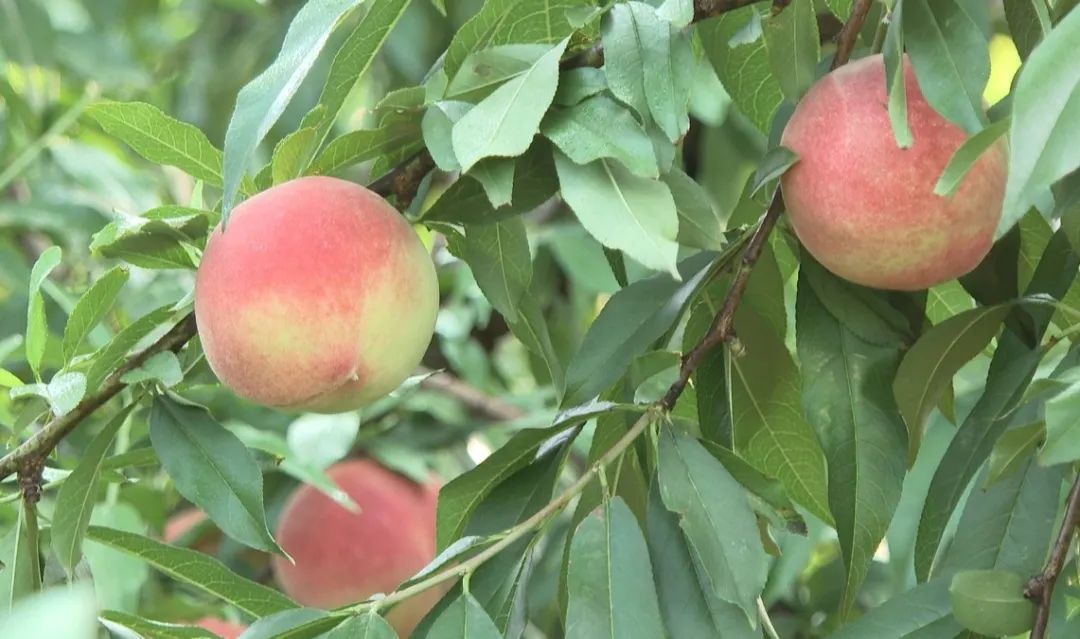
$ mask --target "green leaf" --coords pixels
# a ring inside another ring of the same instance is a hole
[[[1003,417],[1011,412],[1024,393],[1041,359],[1041,351],[1037,346],[1053,312],[1051,305],[1016,306],[1006,319],[1006,325],[1010,326],[1010,318],[1016,318],[1016,325],[1025,320],[1028,334],[1023,336],[1014,329],[1006,330],[1001,337],[991,362],[984,391],[952,439],[931,483],[917,533],[915,551],[916,574],[923,579],[928,575],[946,526],[969,483],[989,455],[995,442],[1008,425]],[[1075,278],[1080,261],[1072,251],[1063,231],[1059,230],[1053,236],[1026,291],[1028,296],[1044,294],[1056,299],[1062,297]]]
[[[170,388],[183,380],[183,373],[179,359],[172,351],[164,351],[151,356],[140,366],[127,372],[121,376],[121,381],[127,384],[134,384],[149,381],[159,382],[165,388]]]
[[[1050,17],[1045,0],[1004,0],[1003,6],[1010,33],[1022,60],[1026,60],[1034,49],[1049,33],[1052,27]]]
[[[658,270],[676,273],[678,217],[671,191],[664,183],[634,175],[617,162],[601,159],[582,166],[577,164],[560,152],[555,151],[555,164],[563,197],[589,233],[606,247],[622,251],[645,266]]]
[[[903,10],[904,0],[896,0],[887,29],[883,47],[883,56],[888,86],[888,109],[891,126],[897,146],[903,149],[910,148],[914,141],[913,135],[910,129],[907,112],[906,77],[903,64],[904,48],[904,15]]]
[[[99,617],[104,626],[118,636],[123,637],[127,635],[117,631],[118,628],[135,633],[141,637],[152,637],[156,639],[221,639],[216,635],[208,630],[195,626],[160,622],[113,610],[106,610]]]
[[[47,398],[54,414],[59,417],[71,412],[81,401],[86,394],[87,384],[86,376],[80,372],[62,372],[57,374],[51,379],[46,387]]]
[[[411,0],[370,0],[363,16],[335,55],[316,107],[303,118],[300,131],[313,126],[317,133],[312,141],[309,152],[321,145],[333,124],[353,87],[370,67],[395,26],[408,8]]]
[[[786,98],[793,103],[799,100],[816,79],[816,68],[821,54],[816,14],[813,0],[794,0],[785,9],[765,20],[764,35],[770,66]]]
[[[444,171],[456,171],[461,169],[460,165],[453,151],[451,138],[453,124],[457,122],[473,105],[466,102],[452,101],[440,101],[433,104],[425,111],[421,125],[424,142],[437,166]]]
[[[231,433],[222,427],[203,409],[177,403],[164,395],[154,399],[149,419],[151,441],[178,492],[205,512],[223,532],[242,543],[256,549],[283,554],[267,528],[262,493],[262,473],[247,448]]]
[[[133,347],[149,334],[171,318],[174,314],[173,305],[169,304],[154,310],[139,318],[123,329],[107,344],[97,351],[92,358],[90,367],[86,375],[87,380],[86,387],[88,393],[94,393],[103,381],[124,358]]]
[[[697,25],[696,29],[706,53],[723,85],[740,111],[763,133],[768,134],[773,117],[783,100],[782,89],[775,75],[771,72],[768,54],[760,25],[760,8],[755,5],[724,13],[716,19],[708,20]],[[745,34],[748,30],[752,37],[747,38],[737,37]]]
[[[432,639],[456,639],[460,638],[477,639],[501,639],[502,635],[500,631],[477,600],[470,593],[463,593],[441,612],[432,625],[426,636]]]
[[[935,185],[934,192],[938,196],[948,197],[953,195],[967,174],[983,154],[994,146],[1001,136],[1005,134],[1009,126],[1010,118],[1005,118],[988,126],[966,140],[954,153]]]
[[[273,185],[283,183],[302,175],[310,161],[318,131],[315,127],[304,127],[293,132],[281,140],[275,146],[272,154],[271,167],[271,174]]]
[[[76,354],[82,342],[105,316],[112,307],[120,291],[129,278],[129,270],[123,267],[114,267],[100,278],[81,296],[70,314],[64,333],[63,350],[65,361],[70,361]]]
[[[196,246],[208,233],[211,221],[207,211],[175,206],[164,206],[147,211],[143,217],[129,217],[110,223],[94,234],[90,247],[93,253],[106,257],[122,259],[134,265],[154,269],[195,269],[200,261]]]
[[[577,529],[571,542],[567,575],[568,603],[565,626],[567,639],[652,639],[665,636],[645,540],[633,514],[621,498],[616,497],[586,518]]]
[[[517,162],[515,158],[488,158],[479,162],[470,169],[467,174],[479,182],[484,190],[491,205],[496,208],[506,206],[512,203],[512,196],[514,173]]]
[[[526,294],[521,300],[517,310],[518,316],[517,321],[509,323],[509,328],[514,335],[531,352],[542,360],[547,370],[551,385],[561,392],[565,386],[563,365],[552,343],[547,323],[539,303],[532,295]]]
[[[331,175],[351,166],[378,158],[401,148],[411,146],[421,135],[420,128],[416,122],[396,121],[376,129],[351,131],[331,141],[321,153],[313,159],[305,171],[305,175]]]
[[[39,255],[31,271],[29,283],[29,301],[25,339],[26,359],[35,377],[40,380],[40,370],[44,358],[48,336],[48,327],[46,321],[44,298],[40,292],[41,287],[44,281],[55,267],[59,265],[62,254],[61,248],[57,246],[51,246]]]
[[[1039,421],[1009,430],[998,439],[990,455],[984,488],[988,488],[998,481],[1011,476],[1023,467],[1033,455],[1037,447],[1045,438],[1045,422]]]
[[[928,418],[951,386],[952,378],[962,366],[983,351],[996,334],[1010,309],[1010,304],[972,309],[944,321],[923,334],[904,357],[892,384],[897,403],[907,425],[908,439],[908,464],[913,463],[921,442]]]
[[[480,182],[467,175],[453,183],[447,190],[420,218],[424,221],[439,221],[472,224],[490,223],[530,211],[551,198],[559,188],[549,144],[534,144],[524,155],[516,159],[513,178],[513,196],[510,205],[494,208]]]
[[[23,385],[25,383],[14,374],[4,369],[0,369],[0,387],[15,388]]]
[[[217,559],[196,551],[162,543],[137,534],[91,525],[87,531],[86,538],[140,559],[167,576],[190,585],[220,599],[253,616],[260,617],[297,607],[296,603],[278,591],[246,579],[232,572]]]
[[[900,499],[906,469],[904,462],[906,446],[903,421],[888,385],[896,376],[902,353],[898,345],[880,345],[867,342],[844,326],[832,313],[845,314],[844,307],[827,309],[803,274],[799,280],[797,306],[797,343],[802,372],[804,413],[816,431],[827,461],[830,510],[834,516],[846,572],[840,611],[844,618],[850,613],[878,546],[884,537]]]
[[[220,187],[223,182],[223,155],[196,126],[176,120],[150,104],[138,102],[101,102],[88,107],[87,112],[106,132],[122,140],[141,156],[152,162],[176,167],[198,180]]]
[[[833,15],[842,20],[847,20],[850,14],[852,8],[853,0],[825,0],[825,3],[833,14]],[[898,0],[898,3],[904,1],[902,0]]]
[[[655,481],[649,493],[647,512],[647,540],[663,620],[671,637],[722,637],[734,639],[760,639],[760,631],[755,629],[744,613],[735,605],[718,598],[704,575],[696,555],[679,526],[679,517],[665,508]]]
[[[528,71],[545,53],[549,52],[550,47],[542,44],[508,44],[481,50],[470,54],[461,68],[446,88],[443,98],[476,103],[488,95],[499,85]]]
[[[930,288],[927,292],[926,316],[934,325],[939,324],[952,317],[973,308],[974,302],[970,295],[966,292],[961,284],[955,280],[950,281]]]
[[[658,457],[659,487],[664,506],[679,517],[679,524],[695,557],[698,561],[712,594],[725,601],[738,605],[750,620],[756,616],[756,601],[766,583],[767,558],[756,530],[756,520],[742,488],[715,458],[696,441],[683,435],[676,436],[668,427],[661,433]]]
[[[571,23],[569,14],[572,10],[590,4],[582,0],[492,0],[484,3],[483,7],[456,32],[446,52],[443,67],[451,82],[470,53],[503,44],[557,43],[576,31]]]
[[[517,308],[532,279],[532,261],[524,222],[519,216],[491,224],[471,225],[466,228],[466,239],[464,257],[484,295],[496,310],[512,323],[518,320]]]
[[[97,602],[92,588],[81,584],[70,588],[55,588],[23,601],[9,613],[0,618],[0,637],[38,637],[42,639],[93,639],[98,636],[97,611]]]
[[[926,635],[920,633],[931,629],[938,630],[941,623],[948,627],[941,629],[941,633],[932,637],[953,638],[963,630],[951,617],[951,607],[947,594],[949,582],[941,579],[924,583],[891,598],[854,621],[845,625],[837,632],[832,635],[832,639],[915,639]]]
[[[273,63],[241,89],[226,134],[221,207],[223,219],[227,218],[234,204],[247,168],[259,145],[284,111],[300,84],[311,69],[334,29],[344,17],[359,4],[362,0],[312,0],[303,6],[293,19],[286,34],[279,53]]]
[[[567,156],[577,164],[585,164],[603,158],[610,158],[618,160],[636,175],[655,178],[660,174],[651,140],[642,127],[629,111],[607,96],[600,95],[586,99],[570,108],[553,111],[546,116],[540,130]]]
[[[988,488],[982,488],[989,471],[983,471],[968,499],[955,534],[940,566],[935,566],[934,576],[948,576],[960,570],[973,569],[1002,569],[1028,575],[1040,572],[1050,547],[1055,528],[1054,524],[1059,507],[1060,488],[1065,478],[1065,468],[1041,468],[1029,455],[1018,472]]]
[[[669,172],[661,176],[661,180],[669,187],[674,200],[679,222],[677,239],[680,245],[707,250],[720,250],[727,244],[723,232],[725,224],[719,211],[714,206],[707,191],[698,183],[678,168],[672,168]]]
[[[690,88],[694,67],[692,50],[685,36],[660,17],[652,7],[642,2],[633,1],[615,5],[603,19],[603,42],[605,50],[604,72],[609,88],[616,98],[633,108],[645,121],[654,120],[668,139],[674,141],[680,138],[689,128],[688,109]]]
[[[944,117],[972,134],[982,129],[986,118],[982,108],[982,93],[989,77],[990,60],[987,40],[981,29],[957,0],[904,0],[903,23],[905,45],[918,78],[921,91],[929,104]]]
[[[1076,422],[1077,410],[1080,406],[1080,383],[1047,401],[1045,408],[1045,432],[1046,440],[1038,455],[1039,463],[1045,465],[1064,464],[1080,458],[1080,439],[1077,435],[1080,431]]]
[[[58,492],[51,532],[51,548],[71,579],[82,554],[82,541],[88,528],[96,497],[96,489],[104,458],[110,448],[117,431],[127,418],[134,405],[130,405],[109,421],[98,433],[87,447],[77,465]]]
[[[957,573],[953,578],[949,590],[949,595],[955,617],[963,626],[976,633],[993,636],[1008,636],[1021,634],[1032,627],[1035,613],[1035,604],[1024,596],[1025,577],[1010,571],[998,570],[974,570]]]
[[[758,165],[750,187],[750,197],[752,197],[768,183],[777,179],[791,167],[798,162],[799,156],[793,151],[785,147],[777,146],[769,149],[762,158]]]
[[[711,255],[702,253],[682,261],[680,270],[684,281],[679,283],[666,274],[638,281],[619,291],[607,302],[590,328],[569,366],[562,406],[566,407],[587,402],[614,383],[627,369],[635,358],[643,353],[673,325],[687,302],[711,270]]]
[[[0,573],[0,611],[7,612],[16,601],[36,592],[41,588],[39,548],[37,544],[36,533],[27,522],[25,501],[21,501],[17,519],[0,542],[0,560],[4,565],[4,569]]]
[[[337,618],[328,615],[326,611],[311,608],[296,608],[282,611],[257,619],[243,634],[246,639],[288,639],[295,638],[314,639],[336,624]]]
[[[478,104],[453,125],[452,140],[454,152],[462,167],[466,171],[482,158],[495,156],[512,157],[521,155],[528,149],[544,115],[554,96],[557,85],[559,60],[568,42],[564,40],[552,48],[525,72],[505,83]]]
[[[389,624],[379,615],[373,612],[359,616],[350,618],[326,635],[326,639],[397,639],[397,635]]]
[[[1012,95],[1012,123],[1010,128],[1009,171],[1002,217],[997,230],[998,236],[1002,235],[1020,219],[1050,185],[1080,166],[1080,145],[1074,144],[1080,125],[1080,65],[1061,65],[1080,45],[1080,11],[1072,11],[1058,24],[1044,41],[1033,51],[1021,70]]]
[[[561,73],[559,84],[554,100],[554,104],[567,107],[575,105],[587,98],[603,92],[608,86],[603,69],[588,67],[581,67],[568,70]]]

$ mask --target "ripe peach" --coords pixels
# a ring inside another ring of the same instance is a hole
[[[435,556],[435,520],[438,488],[435,482],[420,486],[369,459],[343,461],[331,467],[327,473],[358,505],[362,512],[350,512],[310,486],[302,486],[289,499],[281,513],[276,532],[277,541],[296,563],[274,556],[273,563],[275,578],[284,591],[306,607],[333,608],[361,601],[377,593],[388,593],[429,563]],[[401,637],[407,637],[446,590],[434,589],[402,602],[386,616]]]
[[[1001,211],[1007,172],[1007,152],[1004,139],[983,154],[952,196],[942,197],[933,193],[938,177],[966,136],[965,132],[939,115],[924,99],[908,59],[903,59],[908,119],[914,142],[909,149],[898,148],[890,125],[883,56],[875,54],[844,66],[820,79],[796,107],[780,142],[800,155],[800,160],[781,179],[786,207],[795,232],[812,255],[835,274],[865,286],[898,290],[920,290],[965,274],[975,267],[989,251]]]
[[[226,621],[212,617],[205,617],[195,622],[195,625],[212,632],[216,634],[223,639],[237,639],[247,628],[246,626]]]
[[[163,533],[163,539],[166,543],[173,544],[180,540],[189,532],[206,520],[206,514],[196,508],[186,508],[170,517],[166,522]],[[221,534],[215,529],[204,531],[197,539],[191,540],[190,548],[209,554],[215,554],[220,544]]]
[[[360,407],[395,389],[417,366],[432,337],[438,304],[438,288],[433,264],[423,244],[398,212],[375,193],[353,183],[329,177],[304,177],[280,184],[245,201],[234,209],[225,230],[220,227],[211,234],[196,278],[195,309],[202,344],[211,367],[223,383],[244,398],[272,407],[320,412],[342,412]]]

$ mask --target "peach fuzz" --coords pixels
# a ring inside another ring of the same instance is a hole
[[[1004,138],[982,155],[952,195],[944,198],[933,193],[941,172],[968,135],[939,114],[924,99],[908,58],[903,58],[908,118],[914,142],[910,148],[899,149],[891,127],[883,56],[874,55],[846,65],[820,79],[797,105],[780,142],[800,155],[800,159],[780,180],[790,222],[805,248],[831,272],[859,284],[883,289],[918,290],[962,276],[974,268],[989,251],[1001,212],[1007,173],[1007,150]]]
[[[302,486],[291,496],[282,510],[276,532],[277,541],[296,563],[275,555],[273,562],[275,579],[284,592],[303,605],[327,609],[362,601],[377,593],[389,593],[435,558],[435,533],[438,486],[436,482],[420,485],[383,467],[373,460],[361,459],[342,462],[330,467],[328,474],[358,505],[362,512],[351,512],[310,486]],[[426,614],[445,592],[447,588],[435,588],[400,603],[387,613],[387,619],[402,638],[408,637]]]
[[[425,247],[401,215],[378,195],[356,184],[330,177],[304,177],[280,184],[241,203],[233,211],[224,230],[220,227],[210,235],[196,278],[195,309],[199,333],[208,362],[223,384],[244,398],[273,408],[319,412],[342,412],[358,408],[392,391],[416,368],[432,337],[438,305],[438,287],[434,266]]]

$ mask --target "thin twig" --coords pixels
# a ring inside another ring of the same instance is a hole
[[[420,385],[425,388],[456,398],[474,412],[492,419],[500,421],[512,421],[526,416],[526,411],[518,406],[489,395],[464,381],[448,373],[438,372],[424,379]],[[423,373],[431,371],[419,371]]]
[[[1054,587],[1067,559],[1075,531],[1080,522],[1080,475],[1073,484],[1066,503],[1066,508],[1061,527],[1047,563],[1041,573],[1032,577],[1026,585],[1024,593],[1026,597],[1037,605],[1036,618],[1029,639],[1045,639],[1048,627]]]
[[[837,36],[837,49],[830,68],[835,69],[847,63],[858,39],[858,35],[864,24],[872,4],[872,0],[856,0],[851,10],[850,16]]]
[[[4,479],[19,469],[24,464],[42,460],[50,454],[57,444],[81,422],[127,386],[121,379],[124,374],[140,366],[153,355],[166,351],[176,352],[196,334],[195,318],[193,313],[185,317],[169,331],[149,347],[130,358],[107,378],[97,392],[84,398],[71,412],[53,419],[16,448],[0,459],[0,479]]]

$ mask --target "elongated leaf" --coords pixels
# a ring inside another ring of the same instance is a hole
[[[934,572],[934,577],[951,577],[956,571],[976,569],[1000,569],[1026,574],[1039,572],[1049,549],[1054,532],[1054,522],[1058,511],[1060,487],[1065,475],[1065,468],[1042,468],[1030,456],[1018,472],[988,488],[983,488],[984,481],[978,481],[965,507],[956,532],[940,565]],[[985,480],[986,470],[980,476]]]
[[[749,619],[756,614],[755,602],[765,585],[767,558],[756,530],[756,521],[742,488],[715,458],[694,440],[682,435],[675,436],[669,428],[661,434],[658,466],[660,494],[667,509],[678,515],[680,526],[706,578],[704,582],[718,598],[740,606]]]
[[[87,392],[93,393],[106,377],[136,344],[172,317],[174,313],[171,305],[165,305],[139,318],[123,329],[107,344],[96,352],[92,359],[92,363],[86,375],[87,381]]]
[[[735,605],[716,597],[691,547],[679,526],[679,517],[666,509],[660,495],[659,487],[654,483],[649,494],[647,513],[647,540],[662,615],[670,637],[722,637],[734,639],[760,639],[760,632],[754,628],[743,612]]]
[[[512,201],[513,184],[514,174],[517,162],[516,158],[508,158],[497,157],[485,159],[479,162],[470,169],[467,174],[480,183],[491,205],[497,208],[509,205]]]
[[[81,585],[72,588],[56,588],[29,599],[12,609],[10,613],[0,617],[0,636],[9,637],[38,637],[42,639],[95,639],[98,629],[96,621],[97,605],[92,588]]]
[[[1010,308],[1007,304],[973,309],[952,317],[923,334],[904,357],[893,383],[893,391],[907,427],[908,437],[908,464],[913,463],[929,416],[951,386],[952,378],[961,367],[980,353],[997,333]]]
[[[351,618],[337,627],[327,635],[325,639],[397,639],[397,635],[389,624],[379,615],[372,613]]]
[[[41,287],[44,281],[55,267],[60,263],[62,252],[59,246],[52,246],[41,253],[35,262],[30,274],[29,289],[29,301],[25,339],[25,346],[26,358],[36,378],[40,379],[40,368],[44,358],[48,334],[44,302],[44,298],[40,292]]]
[[[469,55],[461,68],[446,88],[443,98],[454,100],[462,100],[475,104],[488,95],[499,85],[528,71],[551,47],[541,44],[510,44],[477,51]]]
[[[667,331],[678,317],[686,303],[708,273],[711,256],[703,253],[685,260],[681,265],[683,282],[677,282],[667,275],[659,275],[636,282],[616,293],[608,302],[591,326],[567,371],[566,389],[562,404],[564,408],[589,401],[610,385],[625,372],[634,359],[645,352],[651,344]]]
[[[910,148],[914,141],[907,117],[907,97],[906,76],[903,63],[904,57],[904,17],[903,7],[905,0],[897,0],[893,6],[891,19],[887,28],[883,49],[883,56],[888,82],[888,110],[895,141],[899,148]]]
[[[879,544],[884,537],[900,498],[905,473],[904,454],[907,448],[902,419],[889,386],[900,364],[901,352],[898,346],[873,344],[863,340],[838,321],[832,313],[844,314],[844,308],[826,309],[804,276],[800,277],[797,305],[797,339],[803,378],[803,404],[807,418],[816,430],[828,463],[829,506],[835,520],[846,571],[841,612],[845,617],[850,611]]]
[[[352,131],[332,140],[320,154],[310,163],[305,171],[306,175],[329,175],[334,174],[347,167],[378,158],[401,147],[413,144],[420,137],[420,130],[415,122],[393,122],[377,129]]]
[[[654,269],[676,273],[678,217],[673,197],[665,183],[635,176],[617,162],[605,159],[595,161],[583,166],[575,163],[560,152],[555,151],[555,163],[563,196],[587,231],[606,247],[622,251],[644,265]]]
[[[51,532],[51,543],[53,551],[70,578],[82,554],[82,541],[88,528],[96,497],[96,489],[104,458],[108,452],[117,431],[127,418],[134,405],[130,405],[110,420],[93,439],[83,454],[79,463],[58,492]]]
[[[1080,146],[1074,143],[1080,127],[1080,64],[1061,65],[1061,61],[1080,45],[1080,11],[1072,11],[1056,26],[1050,34],[1031,54],[1020,73],[1013,95],[1010,140],[1009,172],[1002,218],[997,229],[998,237],[1009,230],[1051,184],[1080,166]]]
[[[196,551],[168,545],[137,534],[96,526],[89,526],[86,538],[110,547],[142,560],[160,572],[219,598],[254,616],[259,617],[297,607],[296,603],[278,591],[248,580],[232,572],[216,559]]]
[[[0,559],[4,564],[4,569],[0,574],[0,611],[6,612],[12,608],[16,601],[40,590],[41,585],[40,574],[39,551],[35,532],[31,530],[26,518],[25,502],[21,502],[17,519],[0,542]]]
[[[517,216],[492,224],[468,226],[466,232],[466,243],[464,255],[481,289],[494,308],[510,322],[516,322],[518,318],[517,306],[528,289],[532,276],[532,262],[524,222]]]
[[[655,639],[664,635],[646,543],[634,516],[623,500],[617,496],[588,518],[578,527],[571,543],[567,580],[569,602],[566,614],[566,639]]]
[[[70,361],[77,352],[79,346],[112,307],[121,289],[128,279],[129,271],[123,267],[115,267],[100,278],[80,298],[70,314],[64,333],[63,348],[65,360]]]
[[[833,639],[913,639],[917,637],[929,639],[953,639],[964,629],[951,616],[951,606],[948,595],[949,580],[939,579],[915,587],[890,599],[876,608],[872,609],[856,620],[843,626],[840,630],[832,635]]]
[[[635,174],[645,177],[658,177],[659,171],[651,139],[629,111],[607,96],[600,95],[585,100],[568,109],[551,112],[542,122],[542,131],[565,154],[577,164],[585,164],[601,158],[612,158],[618,160]]]
[[[223,182],[223,153],[213,146],[202,132],[193,125],[179,121],[167,115],[155,106],[139,102],[100,102],[89,107],[86,112],[108,133],[121,139],[140,155],[150,161],[160,164],[175,166],[198,180],[220,187]]]
[[[54,415],[59,417],[67,414],[74,410],[86,394],[86,377],[83,373],[75,371],[57,373],[46,386],[46,392],[45,396],[49,403]]]
[[[195,626],[160,622],[114,610],[109,610],[102,613],[100,617],[101,622],[106,628],[117,632],[118,636],[126,636],[118,633],[120,629],[136,633],[143,637],[154,637],[154,639],[221,639],[216,635],[208,630]]]
[[[712,202],[709,195],[701,185],[679,169],[675,168],[660,177],[671,191],[676,207],[678,218],[678,229],[677,240],[681,245],[708,250],[720,250],[725,246],[726,240],[723,235],[724,223],[719,212]]]
[[[990,125],[969,138],[956,151],[943,171],[934,189],[934,193],[941,196],[952,196],[967,174],[983,154],[993,147],[1001,137],[1007,132],[1009,125],[1009,119],[1005,118]]]
[[[1018,326],[1005,332],[1000,339],[988,372],[985,390],[958,429],[948,448],[932,481],[922,515],[916,540],[915,562],[917,575],[924,580],[929,573],[947,524],[966,487],[992,451],[994,443],[1007,426],[1007,420],[1001,419],[1017,405],[1041,360],[1041,351],[1037,346],[1053,312],[1052,306],[1039,305],[1027,307],[1016,307],[1007,319],[1016,317]],[[1080,260],[1072,251],[1063,231],[1059,230],[1053,236],[1026,291],[1028,295],[1045,294],[1059,299],[1075,279]],[[1025,335],[1018,333],[1023,328]]]
[[[1080,385],[1076,385],[1046,402],[1045,432],[1046,441],[1039,453],[1039,462],[1044,465],[1064,464],[1080,458],[1080,441],[1078,441],[1077,410],[1080,405]]]
[[[971,133],[981,130],[986,119],[982,109],[982,93],[989,76],[989,52],[986,38],[976,23],[960,4],[959,0],[904,0],[903,21],[905,44],[925,98],[941,115]]]
[[[813,0],[794,0],[787,8],[765,21],[764,34],[770,65],[786,97],[793,102],[798,101],[815,80],[817,63],[820,57],[820,42]]]
[[[459,638],[482,639],[501,639],[502,634],[481,605],[469,593],[464,593],[439,614],[426,636],[432,639],[455,639]]]
[[[700,23],[696,28],[706,53],[720,80],[741,112],[764,134],[768,134],[773,117],[783,100],[782,89],[775,75],[771,72],[765,40],[762,34],[760,5],[755,5],[724,13],[720,17]]]
[[[509,323],[510,330],[522,343],[527,349],[542,360],[547,370],[548,376],[552,384],[560,395],[565,387],[565,373],[563,364],[554,348],[547,323],[541,310],[539,302],[527,293],[521,300],[517,321]]]
[[[988,488],[994,483],[1004,478],[1010,477],[1021,469],[1034,454],[1036,448],[1045,438],[1045,424],[1040,421],[1011,429],[1003,434],[995,444],[989,459],[988,466],[984,488]]]
[[[1045,0],[1004,0],[1003,7],[1008,24],[1010,34],[1016,46],[1021,59],[1026,59],[1040,42],[1045,38],[1052,28],[1050,17]]]
[[[221,206],[223,220],[227,218],[233,206],[249,163],[259,144],[284,111],[300,84],[307,75],[332,32],[341,19],[363,0],[312,0],[304,4],[291,23],[277,58],[268,68],[241,89],[225,137],[225,152],[222,185],[223,190]]]
[[[335,625],[333,617],[329,617],[325,611],[312,608],[296,608],[282,611],[260,618],[243,633],[246,639],[282,639],[290,637],[307,639],[321,636],[321,632]],[[313,627],[318,628],[315,632]]]
[[[234,435],[219,425],[204,409],[179,404],[163,395],[155,399],[149,418],[151,442],[179,492],[190,501],[201,508],[220,529],[234,539],[257,549],[282,553],[268,530],[262,500],[262,474],[250,453]]]
[[[512,157],[521,155],[528,149],[544,115],[554,96],[558,80],[558,62],[568,42],[564,40],[551,49],[524,73],[504,84],[478,104],[453,125],[452,140],[454,152],[463,169],[467,171],[481,159],[493,156]]]

